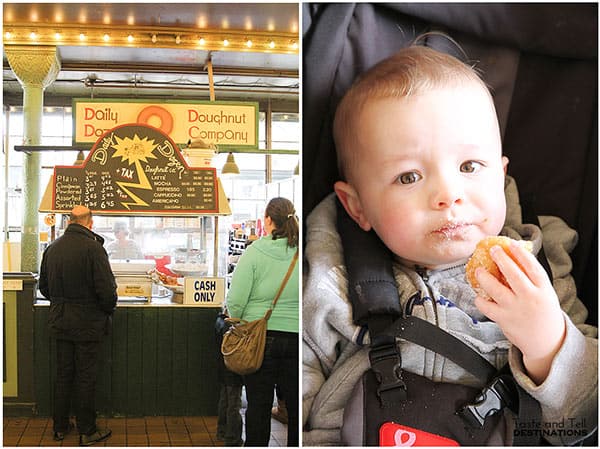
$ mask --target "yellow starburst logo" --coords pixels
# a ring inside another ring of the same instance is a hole
[[[129,210],[131,205],[139,206],[148,206],[148,203],[133,192],[131,188],[147,190],[151,190],[152,186],[144,172],[140,162],[147,162],[147,158],[156,158],[153,152],[156,146],[153,140],[149,140],[145,136],[142,140],[135,133],[133,139],[126,137],[122,139],[115,135],[117,143],[111,146],[116,150],[112,157],[115,158],[121,157],[121,161],[127,161],[128,165],[134,165],[137,173],[139,182],[127,182],[121,181],[116,183],[131,199],[131,201],[125,201],[121,204]]]
[[[117,136],[115,136],[117,143],[112,146],[116,150],[112,157],[121,157],[122,162],[123,161],[127,160],[129,165],[133,164],[138,161],[142,161],[147,162],[148,157],[156,159],[156,156],[152,153],[156,146],[154,140],[150,140],[146,137],[140,139],[136,133],[132,139],[126,136],[123,140]]]

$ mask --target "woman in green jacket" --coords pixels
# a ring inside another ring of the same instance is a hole
[[[248,405],[246,413],[246,446],[268,446],[270,433],[271,412],[275,384],[279,386],[287,403],[288,415],[288,446],[298,446],[298,368],[299,364],[298,347],[299,317],[299,263],[296,263],[291,276],[283,290],[268,322],[267,339],[263,364],[257,372],[245,377],[246,393]],[[274,198],[269,202],[265,211],[264,225],[268,235],[256,241],[248,247],[240,258],[232,277],[231,286],[227,296],[227,308],[230,316],[250,321],[263,317],[275,296],[298,248],[299,228],[293,204],[285,198]]]

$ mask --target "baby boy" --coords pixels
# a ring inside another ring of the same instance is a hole
[[[503,157],[500,134],[492,97],[475,70],[454,58],[424,47],[412,46],[379,63],[357,80],[341,101],[335,116],[334,131],[341,180],[333,188],[346,213],[365,231],[373,230],[395,256],[394,267],[402,309],[427,320],[464,341],[499,369],[508,361],[518,383],[541,404],[544,422],[560,422],[564,419],[584,419],[590,433],[596,428],[597,400],[597,330],[584,324],[587,312],[576,296],[568,254],[576,242],[576,234],[557,218],[541,217],[541,227],[522,223],[515,181],[506,176],[507,158]],[[333,194],[316,207],[307,220],[306,260],[309,268],[305,280],[303,306],[303,408],[305,428],[304,445],[339,444],[343,410],[355,383],[369,367],[367,346],[360,328],[352,322],[352,311],[348,298],[341,244],[335,228],[336,216]],[[491,255],[509,283],[507,287],[481,268],[476,276],[487,297],[477,297],[465,280],[465,264],[482,238],[499,234],[532,242],[536,253],[543,243],[555,279],[550,279],[536,257],[517,244],[510,248],[516,262],[500,247],[492,248]],[[462,369],[405,341],[400,344],[403,368],[436,381],[467,384],[471,381]],[[563,436],[548,440],[556,444],[572,444],[582,438]]]

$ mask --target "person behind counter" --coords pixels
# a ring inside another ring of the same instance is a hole
[[[263,364],[256,373],[245,376],[246,394],[248,404],[246,414],[246,439],[245,446],[268,446],[269,440],[274,387],[278,385],[287,401],[288,415],[288,446],[298,446],[298,391],[299,273],[298,263],[296,263],[291,276],[283,290],[268,322],[267,339]],[[268,235],[254,242],[242,255],[234,271],[226,302],[230,316],[250,321],[263,317],[276,294],[298,248],[298,223],[292,202],[284,198],[274,198],[268,203],[265,213],[264,224]]]
[[[103,338],[108,332],[117,301],[117,285],[109,263],[107,254],[103,247],[104,239],[92,231],[92,213],[86,206],[76,206],[70,213],[69,225],[62,236],[49,245],[43,254],[39,279],[40,292],[50,301],[48,325],[50,333],[56,340],[56,360],[57,372],[54,388],[53,424],[54,440],[61,441],[73,427],[69,420],[72,395],[77,427],[80,435],[80,445],[88,446],[111,436],[111,429],[99,429],[96,425],[95,394],[99,355]]]
[[[115,237],[115,241],[111,242],[106,249],[110,259],[142,259],[143,255],[141,250],[138,245],[134,240],[128,238],[129,232],[126,222],[118,221],[113,224],[113,232]]]

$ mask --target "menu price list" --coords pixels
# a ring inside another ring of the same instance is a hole
[[[117,172],[115,177],[110,171],[87,170],[77,167],[56,167],[54,191],[54,209],[67,211],[82,203],[93,210],[124,211],[217,211],[217,198],[216,176],[214,169],[193,169],[182,172],[177,176],[148,176],[147,183],[142,184],[125,181]]]

